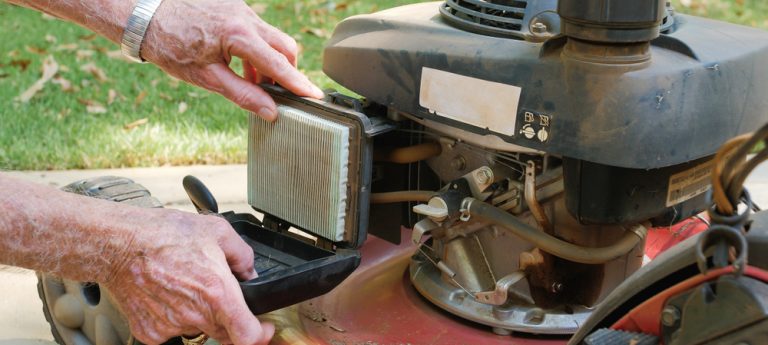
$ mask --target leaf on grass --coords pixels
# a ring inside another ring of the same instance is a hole
[[[143,90],[137,95],[137,96],[134,101],[134,104],[137,106],[141,104],[146,97],[147,96],[147,92]]]
[[[43,89],[46,83],[52,79],[59,70],[59,66],[53,56],[49,56],[43,61],[42,70],[42,74],[41,78],[34,83],[31,87],[18,96],[17,100],[23,103],[27,103],[37,93]]]
[[[91,104],[86,106],[86,110],[88,113],[95,114],[102,114],[107,113],[107,111],[106,107],[97,102],[91,100]]]
[[[78,60],[82,60],[88,58],[90,58],[96,53],[92,50],[77,50],[76,55],[76,59]]]
[[[31,62],[31,60],[25,59],[21,59],[17,60],[11,60],[10,65],[10,66],[17,67],[22,71],[26,71]]]
[[[9,75],[10,74],[0,71],[0,79],[3,79],[8,77]]]
[[[173,99],[172,97],[165,93],[159,93],[158,96],[160,98],[167,101],[172,101]]]
[[[265,13],[268,7],[268,5],[263,3],[255,3],[250,6],[250,7],[257,15],[261,15]]]
[[[68,43],[70,44],[65,44],[59,45],[53,50],[60,51],[74,51],[78,49],[80,47],[75,43]]]
[[[118,95],[117,91],[116,91],[113,89],[109,89],[108,92],[108,99],[107,104],[110,105],[115,101]]]
[[[176,89],[179,87],[180,81],[180,80],[176,78],[169,75],[169,78],[168,83],[171,88]]]
[[[17,57],[19,55],[19,51],[17,50],[12,50],[6,54],[8,57],[13,58]]]
[[[329,38],[330,36],[329,32],[325,30],[320,28],[315,28],[305,27],[300,30],[300,31],[307,34],[322,38]]]
[[[58,40],[57,39],[55,36],[48,34],[45,35],[45,40],[49,43],[54,43]]]
[[[187,111],[188,107],[187,103],[185,102],[180,102],[178,106],[178,112],[181,114],[185,113]]]
[[[97,36],[96,34],[85,34],[87,35],[82,35],[78,37],[80,40],[85,41],[90,41],[94,40]]]
[[[62,91],[65,92],[70,92],[74,91],[74,87],[70,81],[62,77],[56,77],[52,80],[52,84],[59,85]]]
[[[53,16],[46,13],[43,13],[42,16],[43,19],[46,20],[56,20],[57,18]]]
[[[112,59],[116,59],[126,61],[130,61],[129,59],[124,56],[120,50],[113,50],[105,53],[108,57]]]
[[[105,82],[109,80],[105,72],[93,63],[89,63],[82,66],[81,66],[80,70],[91,74],[99,81],[101,82]]]
[[[124,125],[124,129],[129,130],[133,129],[140,126],[144,125],[148,123],[148,118],[144,118]]]
[[[44,48],[40,48],[35,46],[26,46],[25,49],[26,51],[34,54],[43,55],[47,54],[47,52]]]
[[[345,10],[349,7],[348,3],[344,3],[346,2],[342,3],[336,4],[334,10],[337,11],[341,11]]]

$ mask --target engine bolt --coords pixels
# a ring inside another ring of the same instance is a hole
[[[563,289],[563,284],[558,282],[556,282],[552,284],[551,288],[551,292],[554,293],[560,293]]]
[[[537,22],[532,25],[531,30],[534,34],[543,34],[547,33],[548,29],[547,25],[541,22]]]
[[[467,168],[465,167],[467,166],[466,159],[462,156],[456,156],[451,162],[451,166],[454,170],[458,171],[462,171]]]
[[[475,172],[475,178],[477,183],[481,185],[486,185],[492,182],[493,176],[492,171],[489,171],[491,170],[487,168],[483,168]]]
[[[680,311],[676,307],[672,306],[668,306],[663,309],[661,316],[661,321],[663,325],[668,327],[672,327],[679,321],[680,317]]]

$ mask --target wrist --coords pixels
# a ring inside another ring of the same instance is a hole
[[[133,10],[126,23],[121,40],[121,50],[124,56],[135,62],[144,62],[145,60],[142,56],[142,46],[146,38],[149,27],[155,14],[164,0],[138,0]]]

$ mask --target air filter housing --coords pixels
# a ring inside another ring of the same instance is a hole
[[[254,115],[250,114],[248,196],[250,205],[256,209],[277,218],[298,228],[336,243],[344,247],[358,247],[365,238],[368,216],[371,175],[371,153],[370,120],[359,111],[328,102],[304,99],[289,95],[276,88],[268,88],[278,104],[278,120],[271,124]]]

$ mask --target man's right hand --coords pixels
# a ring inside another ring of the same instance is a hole
[[[256,84],[273,80],[299,96],[319,98],[323,96],[322,91],[297,69],[298,46],[294,39],[264,21],[241,0],[164,0],[151,22],[141,51],[144,58],[157,65],[169,74],[193,84],[221,94],[244,109],[251,111],[269,121],[274,121],[277,116],[275,103],[269,95]],[[244,77],[240,77],[229,67],[232,57],[242,58],[244,66]]]
[[[164,209],[139,209],[137,215],[136,232],[124,257],[113,261],[114,270],[105,285],[112,295],[115,302],[127,317],[133,335],[140,341],[147,344],[159,344],[173,337],[181,335],[193,336],[204,333],[225,344],[231,343],[241,345],[267,344],[274,334],[274,327],[270,324],[261,324],[248,308],[237,281],[251,279],[257,276],[253,267],[253,252],[224,219],[213,216],[205,216]]]

